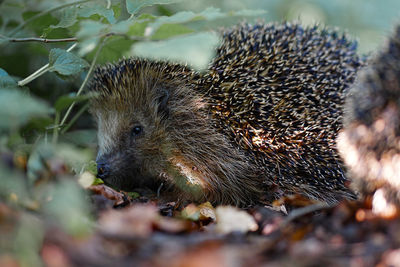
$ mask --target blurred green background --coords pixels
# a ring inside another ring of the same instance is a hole
[[[217,1],[209,0],[203,0],[201,1],[186,1],[177,6],[180,9],[191,9],[197,11],[202,11],[204,7],[211,6],[220,8],[224,11],[247,9],[264,9],[267,13],[262,17],[266,21],[300,20],[303,24],[315,24],[315,23],[337,27],[341,30],[349,32],[352,37],[356,38],[359,42],[359,51],[364,54],[372,52],[376,50],[390,33],[396,23],[400,23],[400,0],[293,0],[221,0]]]

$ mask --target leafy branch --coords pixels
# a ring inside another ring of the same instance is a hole
[[[24,79],[18,82],[18,84],[19,86],[23,86],[27,84],[40,76],[51,70],[50,62],[39,69],[35,72]],[[66,52],[69,52],[73,50],[77,45],[77,43],[75,43],[66,50]]]
[[[79,96],[82,92],[86,85],[93,71],[99,55],[105,43],[106,43],[107,38],[106,36],[100,44],[93,59],[87,74],[79,89],[76,94],[76,96]],[[62,127],[65,123],[70,113],[74,106],[75,106],[76,102],[73,102],[69,107],[60,123],[59,127]]]
[[[27,25],[37,19],[43,16],[53,12],[56,11],[72,6],[73,6],[85,3],[92,1],[97,1],[95,0],[79,0],[81,1],[71,2],[73,3],[68,3],[55,7],[45,10],[35,15],[28,19],[23,23],[18,26],[12,31],[8,34],[11,36],[13,36],[17,33]]]

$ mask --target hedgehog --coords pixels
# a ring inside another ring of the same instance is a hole
[[[315,27],[302,27],[299,23],[260,23],[253,25],[244,23],[219,31],[222,41],[211,64],[205,72],[199,73],[182,64],[136,58],[124,59],[114,64],[109,64],[96,70],[88,89],[98,95],[92,99],[90,110],[97,122],[99,149],[97,158],[98,176],[115,188],[129,191],[139,187],[157,188],[176,200],[197,202],[208,201],[214,204],[229,204],[244,206],[270,202],[285,195],[296,194],[327,203],[334,203],[343,198],[355,198],[354,194],[347,186],[344,165],[337,152],[335,141],[338,132],[342,127],[342,108],[347,90],[353,82],[356,72],[363,64],[356,51],[357,44],[345,35],[331,29]]]
[[[338,138],[338,146],[339,152],[349,170],[349,176],[352,180],[351,187],[365,197],[369,196],[378,191],[387,202],[399,205],[400,201],[400,75],[400,26],[398,26],[393,35],[388,41],[386,47],[369,62],[367,67],[358,73],[355,83],[350,89],[346,100],[343,118],[344,127]]]

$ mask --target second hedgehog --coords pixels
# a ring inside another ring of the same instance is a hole
[[[347,189],[343,166],[335,147],[335,139],[341,127],[342,107],[345,93],[352,82],[361,63],[355,52],[355,44],[333,31],[314,28],[302,28],[299,24],[287,24],[252,25],[244,24],[222,32],[223,43],[217,50],[216,56],[206,74],[199,74],[181,65],[137,59],[129,59],[97,69],[89,88],[100,94],[92,100],[91,110],[98,124],[99,153],[97,158],[98,174],[107,184],[126,190],[144,186],[156,188],[161,184],[173,186],[172,196],[176,199],[194,201],[210,201],[216,204],[248,205],[264,200],[270,201],[285,194],[299,193],[310,198],[332,203],[343,197],[354,197],[353,193]]]

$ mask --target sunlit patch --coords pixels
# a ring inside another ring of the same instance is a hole
[[[396,207],[393,203],[389,202],[385,195],[385,190],[381,188],[375,192],[375,193],[373,197],[372,206],[372,212],[382,217],[387,218],[394,218],[398,212],[398,211]]]
[[[374,127],[377,132],[382,132],[385,128],[385,121],[382,119],[377,120],[374,124]]]
[[[206,106],[206,102],[201,99],[202,98],[198,98],[193,101],[194,106],[198,109],[204,109]]]
[[[359,136],[363,136],[367,135],[368,130],[366,126],[364,125],[359,125],[358,127],[357,125],[356,131],[356,135]]]
[[[357,150],[349,141],[347,133],[343,132],[341,132],[338,136],[337,141],[337,145],[342,154],[343,157],[347,165],[353,167],[357,165],[359,161],[359,154]]]
[[[82,187],[87,188],[92,185],[95,179],[95,176],[91,173],[87,171],[86,171],[80,175],[79,176],[78,182]]]
[[[190,184],[197,185],[204,187],[204,185],[203,181],[195,174],[196,168],[190,168],[181,163],[177,163],[176,165],[180,170],[181,174],[183,174],[187,179],[187,180]]]
[[[98,135],[99,151],[99,155],[106,154],[110,152],[114,148],[118,134],[120,129],[120,122],[124,120],[119,116],[118,112],[114,111],[113,112],[109,111],[107,115],[104,115],[98,118],[97,123],[98,121]]]
[[[254,136],[252,139],[252,143],[256,146],[262,146],[264,142],[264,141],[261,137],[257,135],[258,136]]]

